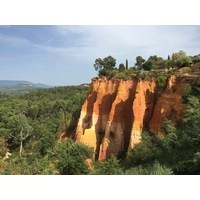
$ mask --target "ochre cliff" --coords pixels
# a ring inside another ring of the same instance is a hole
[[[182,103],[182,97],[183,85],[184,81],[176,81],[176,77],[175,76],[171,76],[168,81],[165,89],[163,93],[159,97],[156,102],[155,109],[154,107],[153,115],[149,123],[149,125],[150,131],[156,134],[162,133],[161,126],[163,123],[165,118],[172,120],[173,123],[174,121],[174,125],[179,119],[180,121],[181,113],[183,112]]]
[[[142,131],[146,128],[155,134],[162,133],[161,127],[165,117],[175,122],[179,119],[182,112],[181,101],[182,103],[182,92],[183,82],[176,80],[175,76],[171,76],[168,80],[166,87],[160,97],[156,92],[157,87],[154,79],[145,80],[137,79],[124,81],[120,80],[93,79],[92,83],[85,102],[82,108],[80,118],[77,126],[75,140],[82,142],[93,147],[96,152],[96,159],[102,160],[112,154],[119,156],[130,151],[131,148],[140,141]]]

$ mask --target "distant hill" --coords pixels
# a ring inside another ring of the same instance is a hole
[[[53,86],[49,86],[41,83],[33,83],[28,81],[20,80],[0,80],[0,86],[8,86],[17,85],[21,84],[20,85],[22,84],[31,85],[44,88],[49,88]]]
[[[51,86],[40,83],[33,83],[28,81],[18,80],[0,80],[0,92],[7,93],[15,93],[13,94],[22,93],[26,93],[30,91],[37,90],[43,88],[50,88],[54,86]]]

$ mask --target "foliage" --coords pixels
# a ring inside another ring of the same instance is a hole
[[[123,63],[120,63],[119,66],[119,72],[124,72],[125,71],[125,67]]]
[[[115,156],[111,155],[110,157],[105,160],[96,162],[93,163],[94,167],[94,168],[91,172],[90,174],[95,175],[118,175],[123,174],[122,168],[120,166],[119,160],[117,160],[117,158]]]
[[[187,102],[185,105],[185,112],[183,116],[183,121],[188,125],[192,127],[196,126],[197,124],[198,126],[198,122],[200,115],[200,101],[199,97],[195,96],[191,96],[193,95],[189,96],[188,95]]]
[[[27,120],[26,116],[22,114],[18,114],[13,116],[8,119],[7,127],[8,129],[8,143],[11,143],[10,148],[12,148],[12,145],[20,145],[20,157],[22,152],[23,146],[23,142],[28,139],[28,138],[31,134],[32,130],[32,128],[27,121]]]
[[[171,64],[173,68],[179,68],[187,66],[189,66],[191,59],[185,54],[187,53],[181,50],[179,52],[173,53],[171,59],[172,57],[171,62]]]
[[[4,139],[0,138],[0,161],[6,154],[7,150]]]
[[[190,84],[186,83],[183,85],[183,90],[182,91],[183,97],[187,97],[192,91],[192,88]]]
[[[165,87],[167,79],[167,77],[165,76],[159,76],[156,81],[156,83],[157,83],[159,88],[161,88]]]
[[[100,69],[98,74],[101,78],[101,76],[105,76],[109,79],[110,79],[116,75],[119,71],[116,69],[111,70],[107,69],[101,69],[101,71]]]
[[[164,165],[162,165],[157,161],[156,161],[151,165],[150,165],[143,167],[140,165],[138,167],[134,167],[129,169],[124,172],[124,175],[172,175],[173,173],[172,169],[169,168]]]
[[[145,61],[146,60],[141,57],[141,56],[137,56],[136,58],[136,62],[135,65],[136,65],[138,69],[142,69],[142,65],[143,65]]]
[[[47,132],[43,132],[38,140],[37,147],[42,156],[43,156],[48,153],[48,151],[54,147],[56,139],[57,139],[55,134],[53,132],[45,131]]]
[[[111,56],[107,56],[109,57],[105,57],[104,59],[98,58],[95,60],[95,64],[94,65],[95,70],[99,72],[99,76],[107,76],[110,70],[113,70],[116,64],[116,59]]]
[[[126,58],[126,70],[128,70],[128,60]]]
[[[115,77],[115,78],[125,80],[127,80],[131,77],[129,76],[125,73],[121,72],[122,73],[118,73]]]
[[[153,68],[155,68],[155,64],[153,60],[147,60],[142,66],[143,69],[149,71]]]
[[[59,143],[55,146],[55,156],[58,161],[56,163],[56,167],[58,170],[60,174],[67,175],[75,175],[88,174],[89,172],[89,167],[85,160],[88,158],[92,158],[94,152],[93,148],[87,146],[82,143],[76,143],[71,139],[67,139],[69,140],[64,140]]]
[[[183,73],[191,73],[192,71],[193,70],[189,67],[184,67],[179,70]]]
[[[200,61],[200,54],[193,56],[189,56],[191,60],[194,64],[197,63],[199,63]]]
[[[157,87],[158,88],[157,93],[160,94],[162,93],[166,85],[167,81],[167,77],[165,76],[158,76],[156,81]]]
[[[150,56],[147,60],[147,61],[140,62],[143,60],[139,57],[140,58],[139,61],[139,65],[141,65],[140,68],[142,68],[144,70],[150,71],[152,69],[165,69],[166,67],[166,61],[162,59],[164,58],[158,57],[156,56],[158,55],[153,55],[155,56]]]
[[[143,80],[146,79],[150,78],[150,76],[148,75],[150,75],[148,71],[146,71],[140,70],[142,71],[138,71],[136,72],[136,76],[139,80],[139,78]]]
[[[172,70],[168,70],[167,73],[169,75],[174,75],[176,73]]]
[[[171,57],[170,58],[169,54],[167,59],[163,59],[162,57],[158,57],[157,55],[152,55],[146,60],[141,56],[137,56],[136,58],[136,62],[134,68],[140,71],[141,72],[133,72],[130,75],[130,71],[128,72],[130,76],[127,78],[129,78],[136,75],[138,77],[142,79],[148,78],[153,76],[153,73],[143,73],[143,71],[159,70],[163,70],[162,71],[159,75],[163,74],[167,71],[167,72],[168,73],[164,75],[167,76],[175,74],[175,73],[171,68],[175,69],[184,68],[183,71],[186,70],[184,73],[190,73],[191,71],[190,66],[191,68],[192,60],[194,60],[196,64],[199,58],[199,55],[193,56],[195,57],[185,55],[187,53],[182,50],[178,52],[173,53]],[[118,73],[123,73],[122,72],[126,73],[130,68],[128,68],[128,62],[127,58],[126,61],[125,65],[122,63],[119,64],[119,68],[118,69],[115,67],[116,63],[116,59],[111,56],[108,56],[103,59],[99,58],[98,57],[95,61],[94,67],[97,72],[98,70],[98,76],[105,76],[109,79],[118,76]],[[120,74],[119,77],[120,79],[121,75],[123,80],[125,78]],[[116,70],[113,72],[111,71]],[[186,68],[185,67],[187,67],[187,71]],[[169,70],[168,72],[167,69]]]
[[[52,160],[47,157],[43,157],[42,159],[36,156],[34,154],[30,156],[29,154],[29,158],[25,157],[20,157],[14,154],[12,154],[12,155],[9,159],[4,161],[5,162],[5,166],[3,172],[2,170],[1,174],[8,175],[45,175],[58,174],[58,172],[54,167],[54,163],[53,165]]]
[[[0,143],[0,148],[1,156],[4,157],[6,152],[10,152],[12,155],[2,163],[5,170],[4,174],[56,174],[60,173],[54,168],[54,157],[52,154],[52,150],[56,143],[59,136],[62,132],[68,131],[68,135],[70,138],[70,135],[76,126],[81,107],[85,99],[88,87],[82,86],[66,86],[60,87],[46,89],[42,89],[24,94],[0,94],[0,136],[2,143]],[[19,151],[22,143],[22,153],[20,158]]]

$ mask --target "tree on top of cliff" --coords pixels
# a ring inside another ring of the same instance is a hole
[[[136,62],[135,65],[136,65],[138,69],[142,69],[142,65],[143,65],[145,61],[146,60],[141,57],[141,56],[137,56],[136,58]]]
[[[107,56],[109,57],[106,57],[102,60],[101,58],[97,58],[95,61],[94,67],[96,71],[102,69],[102,68],[111,70],[112,68],[113,70],[116,64],[116,59],[111,56]]]
[[[116,61],[116,59],[111,56],[106,57],[104,59],[98,58],[95,61],[94,67],[96,71],[98,71],[99,76],[107,76],[109,75],[111,70],[115,69]]]
[[[189,66],[191,59],[187,56],[186,52],[185,52],[181,50],[180,51],[172,54],[171,64],[173,68],[179,68],[187,66]]]

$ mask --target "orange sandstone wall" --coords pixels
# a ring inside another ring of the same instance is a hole
[[[101,160],[106,159],[110,154],[119,155],[129,151],[134,145],[140,141],[141,135],[144,128],[148,128],[152,133],[157,134],[161,133],[161,127],[165,117],[175,122],[179,119],[182,111],[181,103],[182,97],[182,88],[183,84],[181,82],[177,82],[175,77],[173,76],[169,78],[166,88],[161,96],[157,97],[156,90],[156,84],[154,79],[148,80],[126,80],[128,81],[118,80],[94,79],[92,83],[84,104],[82,107],[80,118],[77,127],[75,140],[82,142],[93,147],[96,152],[96,159]]]
[[[158,134],[162,133],[161,127],[163,123],[165,118],[172,120],[175,123],[179,120],[182,112],[183,112],[182,103],[182,95],[183,85],[183,81],[177,81],[175,76],[171,76],[168,81],[167,84],[166,88],[162,94],[158,98],[156,102],[155,108],[153,112],[153,115],[150,121],[149,125],[150,131],[156,134]]]

